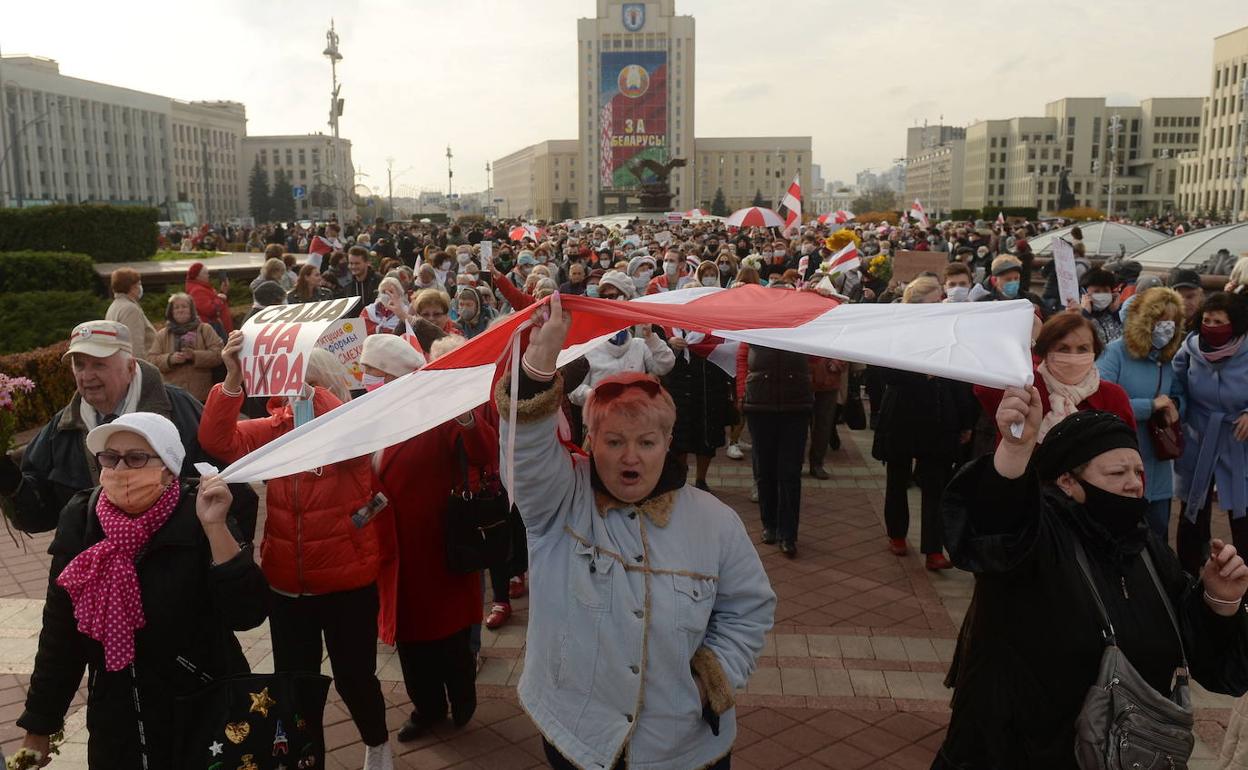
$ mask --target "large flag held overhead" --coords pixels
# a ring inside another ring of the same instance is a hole
[[[642,322],[699,332],[722,339],[941,376],[992,387],[1021,386],[1031,381],[1030,334],[1033,316],[1030,302],[841,305],[814,292],[797,292],[746,285],[727,290],[712,286],[662,293],[627,302],[572,296],[561,297],[564,309],[571,313],[572,323],[559,363],[565,365],[620,330]],[[534,312],[545,312],[549,298],[515,314],[425,367],[313,420],[244,457],[221,473],[232,482],[256,481],[280,477],[366,454],[409,439],[489,400],[498,363],[518,361],[520,333],[531,325]]]
[[[925,228],[930,226],[930,222],[926,213],[919,199],[915,198],[909,213],[910,217],[918,222]]]
[[[800,173],[795,176],[793,181],[782,199],[778,212],[785,221],[784,235],[791,235],[795,233],[802,220]]]

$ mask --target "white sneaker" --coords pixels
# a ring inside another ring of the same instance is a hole
[[[394,770],[394,758],[390,744],[388,742],[377,746],[367,746],[366,751],[364,765],[364,770]]]
[[[744,455],[739,445],[734,443],[729,445],[726,451],[727,457],[734,460],[739,460],[743,459]]]
[[[744,440],[739,440],[737,443],[741,449],[748,450],[752,450],[752,443]]]

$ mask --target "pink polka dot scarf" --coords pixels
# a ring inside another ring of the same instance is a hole
[[[132,517],[115,506],[102,490],[99,496],[96,511],[105,535],[103,540],[80,553],[68,564],[57,579],[57,584],[67,591],[72,602],[79,631],[101,643],[104,649],[106,671],[117,671],[130,665],[135,657],[134,632],[145,624],[135,558],[146,543],[168,520],[180,498],[180,483],[175,480],[149,510],[137,517]]]

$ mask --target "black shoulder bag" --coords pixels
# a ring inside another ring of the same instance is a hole
[[[1158,768],[1185,770],[1194,747],[1193,725],[1194,721],[1188,682],[1188,664],[1176,616],[1147,549],[1140,553],[1179,639],[1182,667],[1177,671],[1172,692],[1168,698],[1152,688],[1130,663],[1116,643],[1115,631],[1092,577],[1085,550],[1076,535],[1074,539],[1077,563],[1094,598],[1104,626],[1105,645],[1096,682],[1090,688],[1076,720],[1075,756],[1081,770],[1128,770]]]
[[[479,489],[475,492],[471,489],[468,468],[468,459],[461,437],[456,437],[456,450],[460,474],[458,488],[453,488],[448,500],[445,519],[446,561],[448,570],[455,573],[470,573],[493,567],[503,567],[511,557],[512,533],[508,518],[510,507],[504,491],[496,476],[487,477],[482,468]]]

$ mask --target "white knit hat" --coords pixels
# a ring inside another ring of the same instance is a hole
[[[628,276],[624,273],[618,270],[608,270],[602,276],[599,281],[599,286],[606,285],[610,285],[617,289],[627,299],[632,299],[635,295],[635,287],[633,279]]]
[[[361,364],[375,368],[395,377],[404,376],[425,366],[426,360],[423,354],[417,350],[404,338],[393,334],[380,333],[371,335],[366,338],[360,360]]]

